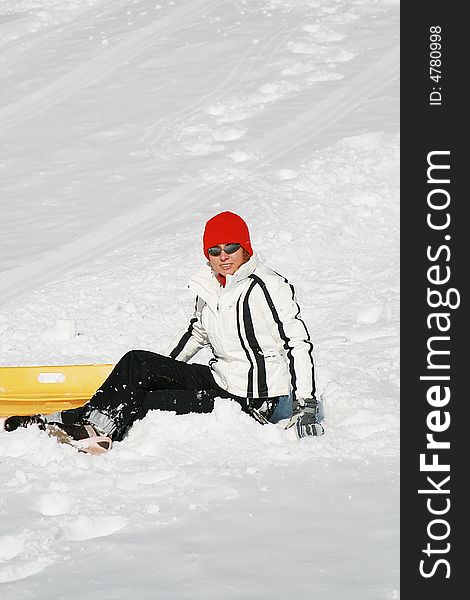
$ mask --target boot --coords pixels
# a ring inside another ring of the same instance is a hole
[[[15,430],[21,427],[27,427],[31,425],[36,425],[42,430],[46,430],[46,424],[44,420],[38,413],[37,415],[15,416],[11,416],[6,419],[4,423],[4,429],[10,432]]]

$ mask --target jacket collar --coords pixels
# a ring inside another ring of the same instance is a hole
[[[254,252],[249,261],[245,263],[232,275],[228,274],[226,277],[226,284],[223,288],[215,277],[209,262],[199,269],[188,282],[189,289],[202,298],[211,308],[215,309],[221,294],[233,289],[238,285],[242,283],[253,273],[260,263],[258,256]]]

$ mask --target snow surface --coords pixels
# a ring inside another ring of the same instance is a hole
[[[190,275],[202,264],[201,235],[205,220],[224,209],[239,212],[250,224],[253,244],[263,260],[293,281],[315,345],[318,387],[324,402],[326,436],[298,441],[280,426],[259,426],[230,402],[218,400],[213,414],[179,416],[154,410],[105,456],[80,455],[33,428],[0,435],[0,598],[7,600],[64,598],[125,599],[270,599],[303,597],[327,600],[371,600],[399,598],[399,468],[398,37],[399,3],[395,0],[3,0],[0,4],[0,223],[0,365],[112,363],[131,347],[162,351],[191,315],[193,300],[185,286]]]

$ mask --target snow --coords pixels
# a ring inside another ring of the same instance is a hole
[[[326,436],[298,441],[280,425],[260,426],[230,402],[219,399],[212,414],[179,416],[154,410],[106,455],[95,457],[77,453],[34,428],[0,434],[0,597],[9,600],[66,597],[203,599],[318,597],[323,600],[399,598],[399,466],[398,39],[399,3],[395,0],[191,0],[4,0],[0,7],[0,221],[0,365],[108,363],[133,347],[164,352],[177,331],[186,325],[194,303],[185,283],[202,262],[201,236],[205,220],[224,209],[240,213],[250,225],[253,245],[263,260],[293,282],[315,346],[318,388],[323,402]]]

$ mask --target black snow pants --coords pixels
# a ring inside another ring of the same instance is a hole
[[[240,403],[244,411],[252,414],[253,408],[259,409],[263,403],[274,399],[256,399],[248,401],[230,394],[216,383],[208,366],[193,363],[189,364],[153,352],[138,350],[132,350],[125,354],[116,365],[108,377],[85,406],[61,412],[62,423],[68,424],[81,421],[90,417],[90,421],[98,426],[103,422],[103,427],[116,442],[122,439],[133,422],[144,417],[148,410],[155,409],[174,411],[178,414],[186,414],[192,412],[205,413],[213,411],[215,397],[231,398]]]

